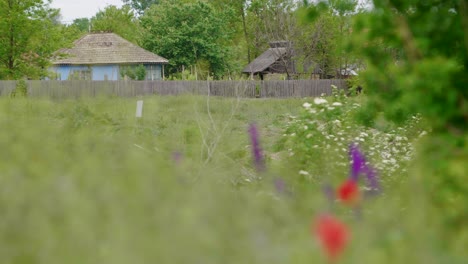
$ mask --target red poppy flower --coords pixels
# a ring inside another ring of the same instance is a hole
[[[353,205],[357,203],[359,200],[360,195],[359,194],[359,189],[357,183],[351,179],[350,179],[346,181],[338,188],[337,193],[338,198],[344,203],[349,205]]]
[[[343,252],[349,240],[350,234],[349,234],[347,226],[334,217],[330,215],[323,215],[318,218],[313,227],[313,231],[319,240],[330,262],[334,262]]]

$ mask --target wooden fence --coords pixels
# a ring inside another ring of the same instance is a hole
[[[307,97],[315,97],[324,94],[329,95],[333,92],[331,86],[334,85],[341,89],[346,89],[346,84],[345,80],[332,79],[328,80],[300,80],[278,81],[27,81],[28,96],[35,97],[70,98],[104,96],[113,96],[130,97],[148,95],[174,95],[187,94],[253,98],[257,97],[266,98]],[[10,95],[17,85],[17,81],[0,81],[0,96],[6,96]]]

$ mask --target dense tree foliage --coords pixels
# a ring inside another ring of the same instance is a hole
[[[467,137],[468,111],[468,24],[468,1],[398,1],[392,0],[388,1],[374,0],[375,10],[357,20],[356,29],[360,38],[358,42],[367,44],[361,47],[364,56],[368,59],[369,70],[362,76],[371,99],[365,115],[373,121],[381,113],[389,119],[401,122],[411,115],[419,113],[429,120],[433,131],[431,136],[421,149],[422,157],[419,177],[428,179],[423,186],[428,189],[435,206],[445,210],[443,217],[448,227],[460,228],[467,217],[468,185],[466,181],[466,174],[468,155]],[[397,62],[386,47],[390,47],[401,51]]]
[[[459,239],[468,233],[466,222],[468,215],[468,185],[466,179],[468,152],[467,140],[468,108],[468,13],[468,1],[445,1],[431,0],[423,1],[373,0],[373,8],[356,16],[353,29],[354,36],[350,48],[367,60],[367,70],[361,73],[359,78],[368,96],[366,106],[360,115],[365,124],[382,128],[387,120],[402,123],[417,115],[421,115],[428,123],[432,130],[419,147],[419,159],[408,182],[412,188],[418,188],[425,191],[429,199],[425,200],[425,206],[421,208],[421,221],[436,227],[432,233],[457,247],[466,247],[466,239]],[[314,15],[319,5],[309,8],[310,15]],[[433,214],[430,220],[426,216],[436,211],[443,213]]]
[[[86,18],[77,18],[79,19],[74,19],[72,24],[71,26],[78,28],[76,29],[82,32],[88,32],[91,30],[91,26],[90,19]]]
[[[227,26],[227,22],[232,15],[231,9],[227,7],[222,11],[217,10],[211,5],[203,1],[196,1],[192,3],[181,3],[178,1],[163,1],[161,4],[152,6],[140,20],[146,32],[142,40],[143,47],[164,57],[169,59],[171,67],[169,70],[173,73],[187,67],[199,65],[204,65],[215,78],[220,78],[226,73],[230,66],[229,63],[230,58],[229,43],[233,30]]]
[[[159,0],[123,0],[124,3],[128,5],[140,15],[142,15],[145,11],[146,10],[152,6],[152,5],[157,4],[161,1]]]
[[[137,42],[140,36],[141,30],[138,20],[134,16],[133,12],[127,4],[120,8],[111,5],[100,11],[91,19],[91,25],[92,31],[97,32],[101,31],[108,32],[113,32],[132,42]]]
[[[46,66],[51,55],[55,50],[64,45],[64,38],[60,35],[62,27],[58,22],[59,11],[49,7],[49,1],[39,0],[0,0],[0,79],[17,79],[25,77],[32,78],[40,78],[46,74]]]

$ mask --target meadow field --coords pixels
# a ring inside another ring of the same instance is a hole
[[[357,121],[357,110],[366,98],[360,96],[349,98],[339,95],[323,98],[281,99],[241,99],[184,95],[180,96],[151,96],[139,98],[87,98],[55,101],[50,99],[0,98],[0,263],[86,264],[155,263],[269,263],[363,263],[367,264],[422,263],[467,263],[468,232],[447,230],[445,219],[427,197],[427,191],[420,182],[427,180],[415,172],[418,146],[430,132],[422,116],[414,116],[401,126],[382,120],[368,127]],[[358,146],[375,174],[360,175],[358,196],[353,203],[345,203],[335,191],[351,172],[350,146]],[[342,222],[346,234],[336,256],[329,256],[316,229],[322,215],[332,216]],[[135,118],[136,100],[144,100],[143,118]],[[373,179],[379,187],[371,185]]]

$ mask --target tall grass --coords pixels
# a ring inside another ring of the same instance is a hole
[[[348,209],[333,203],[331,210],[323,194],[320,180],[297,181],[299,164],[293,163],[280,142],[286,129],[289,116],[301,114],[304,99],[270,100],[246,100],[183,96],[179,97],[144,97],[143,119],[135,119],[136,99],[106,98],[87,99],[56,102],[44,99],[0,98],[0,263],[7,263],[249,263],[324,263],[325,258],[318,244],[311,235],[310,224],[315,215],[333,210],[351,226],[352,240],[339,263],[462,263],[463,250],[437,240],[437,230],[432,230],[430,218],[422,209],[427,202],[422,191],[407,177],[411,172],[385,184],[382,196],[364,203],[360,217]],[[255,172],[247,129],[253,121],[258,125],[261,144],[266,157],[267,172]],[[280,190],[274,185],[278,179],[284,180],[285,188]]]

